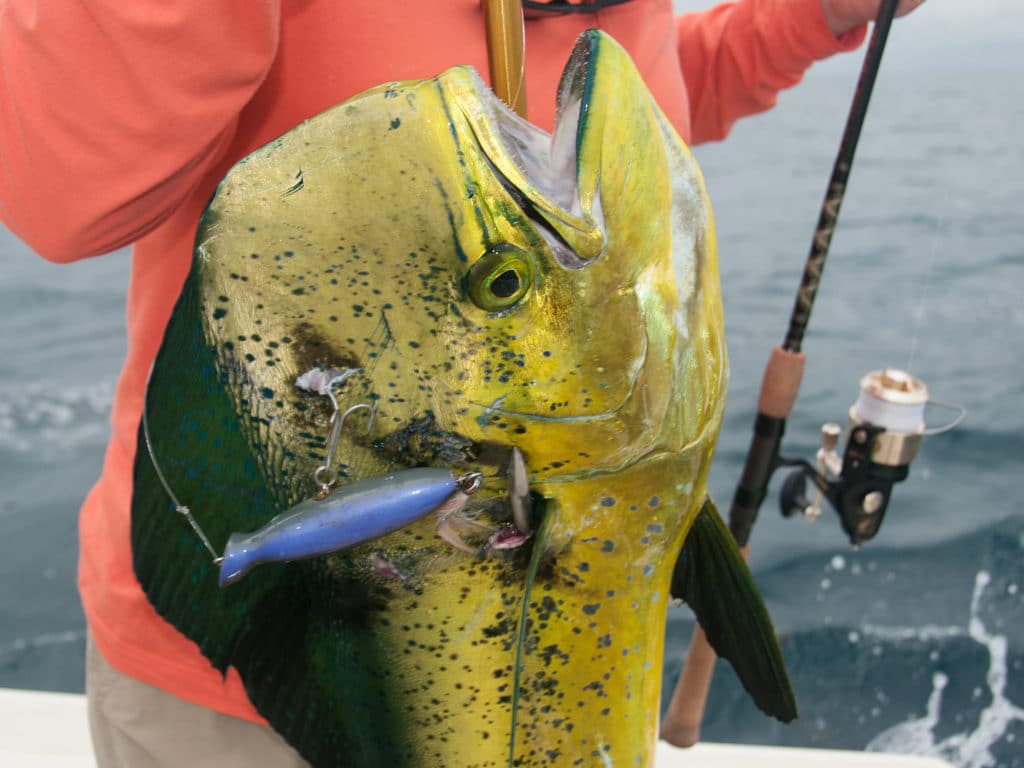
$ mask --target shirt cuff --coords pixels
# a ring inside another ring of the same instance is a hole
[[[862,24],[837,37],[828,26],[826,22],[821,0],[790,0],[791,7],[786,17],[794,23],[793,38],[799,45],[804,55],[810,60],[814,61],[826,58],[837,53],[855,50],[863,43],[867,34],[867,24]]]

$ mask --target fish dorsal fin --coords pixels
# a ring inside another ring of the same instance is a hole
[[[730,662],[742,684],[762,711],[784,722],[792,721],[797,715],[795,698],[789,681],[781,651],[767,609],[733,537],[718,512],[713,501],[708,498],[692,525],[677,563],[672,582],[672,594],[684,600],[692,608],[714,651]]]

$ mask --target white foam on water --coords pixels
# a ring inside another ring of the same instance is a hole
[[[64,454],[93,442],[102,442],[109,433],[109,415],[112,404],[114,388],[113,382],[99,382],[76,386],[66,386],[56,389],[51,381],[44,385],[36,384],[17,390],[6,388],[0,391],[0,449],[20,454],[35,453],[41,455],[52,453]]]
[[[960,768],[995,768],[997,761],[990,749],[1007,735],[1008,728],[1015,721],[1024,722],[1024,709],[1013,704],[1005,695],[1007,676],[1007,637],[989,633],[980,617],[981,596],[992,580],[988,572],[980,571],[976,577],[967,630],[959,628],[888,629],[874,628],[864,631],[888,639],[934,639],[965,634],[988,650],[989,662],[986,681],[992,700],[980,713],[976,727],[936,741],[935,729],[939,722],[943,692],[950,678],[940,671],[934,674],[925,714],[922,718],[912,719],[888,729],[877,735],[866,747],[867,751],[894,752],[938,757],[952,762]]]
[[[949,626],[926,625],[921,627],[904,628],[894,627],[884,627],[868,624],[861,626],[861,630],[864,634],[878,639],[896,642],[912,640],[931,641],[965,636],[969,633],[961,627]]]
[[[18,638],[0,645],[0,661],[5,661],[29,651],[70,644],[79,645],[84,643],[86,635],[85,629],[76,629],[59,632],[46,633],[26,638]]]

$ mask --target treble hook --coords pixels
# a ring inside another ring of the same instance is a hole
[[[339,403],[335,395],[335,388],[356,371],[351,369],[343,372],[329,381],[326,386],[325,394],[329,397],[334,411],[331,418],[331,427],[327,440],[327,453],[324,464],[317,468],[313,474],[314,481],[319,487],[317,497],[322,498],[329,494],[337,480],[338,472],[332,467],[337,447],[341,436],[345,421],[354,411],[365,409],[371,412],[366,429],[366,434],[370,434],[376,412],[376,403],[372,406],[365,403],[356,404],[341,412]]]

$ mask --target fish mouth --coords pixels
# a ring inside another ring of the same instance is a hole
[[[625,379],[627,385],[625,393],[618,403],[602,411],[589,413],[556,415],[505,408],[501,405],[508,397],[504,395],[489,403],[475,402],[472,404],[481,410],[481,419],[487,419],[493,416],[503,416],[525,420],[529,422],[568,425],[576,423],[585,424],[612,420],[619,418],[633,401],[641,375],[647,363],[649,342],[644,335],[641,340],[641,348],[635,359],[633,369],[629,371]]]
[[[487,116],[486,125],[467,114],[474,136],[494,175],[534,225],[559,265],[567,269],[581,269],[607,252],[608,236],[600,195],[600,172],[593,184],[581,179],[580,153],[587,109],[596,67],[596,51],[600,38],[586,33],[575,46],[559,83],[554,130],[550,133],[532,124],[511,109],[476,76],[479,98]]]

